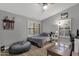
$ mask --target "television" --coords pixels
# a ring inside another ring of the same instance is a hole
[[[77,36],[79,36],[79,29],[77,29]]]

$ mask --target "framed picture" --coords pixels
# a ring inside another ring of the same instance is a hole
[[[68,18],[68,12],[63,13],[61,14],[61,18]]]
[[[3,29],[6,30],[13,30],[14,29],[14,25],[15,21],[14,22],[15,17],[12,17],[11,21],[8,17],[7,15],[3,20]]]

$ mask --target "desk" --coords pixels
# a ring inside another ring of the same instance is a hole
[[[60,47],[52,46],[54,47],[50,46],[52,47],[47,48],[47,55],[50,56],[48,55],[55,56],[70,56],[71,49],[69,48],[64,47]]]

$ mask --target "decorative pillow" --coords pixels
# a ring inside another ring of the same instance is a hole
[[[48,33],[41,33],[40,36],[48,36]]]

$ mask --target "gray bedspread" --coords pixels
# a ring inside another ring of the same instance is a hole
[[[44,36],[38,35],[36,36],[28,37],[27,40],[35,43],[40,47],[42,47],[44,44],[45,43],[48,41],[50,41],[49,36]]]

